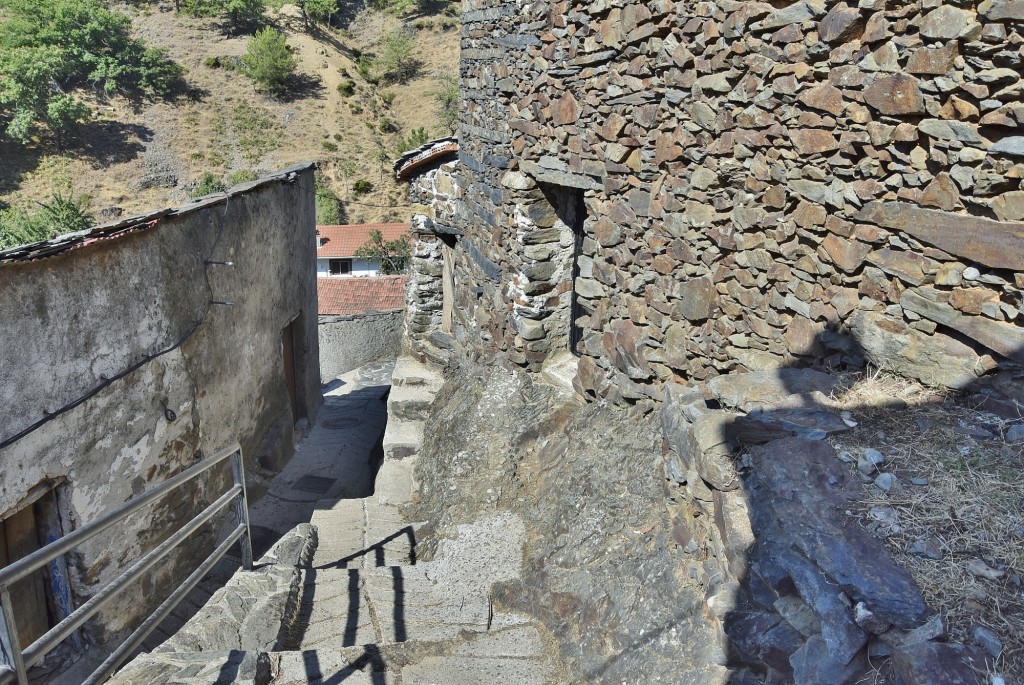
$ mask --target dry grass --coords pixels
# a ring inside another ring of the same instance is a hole
[[[997,634],[1003,645],[1001,657],[989,664],[990,672],[1003,675],[1010,682],[1024,683],[1024,590],[1021,578],[1024,566],[1024,446],[1004,441],[1010,422],[988,413],[977,411],[955,395],[927,389],[898,377],[878,373],[849,378],[848,389],[836,398],[840,409],[850,411],[859,426],[834,438],[834,447],[856,459],[867,448],[879,449],[887,458],[880,470],[897,475],[901,486],[886,494],[872,485],[865,485],[860,510],[864,523],[878,535],[885,535],[888,547],[896,561],[907,568],[917,582],[930,606],[944,613],[951,638],[971,644],[973,627],[982,625]],[[889,530],[881,529],[868,514],[872,507],[889,507],[898,514],[897,525]],[[909,553],[915,541],[935,539],[942,558],[935,560]],[[996,580],[969,573],[967,565],[977,559],[1003,574]],[[913,485],[911,478],[926,478],[927,484]]]
[[[0,141],[0,157],[9,163],[0,166],[0,203],[25,204],[48,199],[52,188],[64,189],[72,178],[74,192],[90,196],[92,211],[115,205],[128,215],[186,201],[188,184],[209,172],[222,179],[239,170],[267,173],[308,159],[319,163],[331,187],[348,203],[346,219],[351,223],[408,219],[407,188],[394,181],[389,167],[401,140],[414,128],[424,127],[433,135],[442,135],[432,95],[439,87],[435,74],[458,69],[459,29],[431,22],[428,28],[409,31],[415,45],[413,56],[423,64],[418,74],[406,83],[375,87],[358,77],[353,51],[374,51],[382,37],[404,23],[394,16],[368,10],[361,13],[346,31],[307,32],[291,14],[268,11],[266,20],[285,33],[299,60],[299,72],[311,86],[299,96],[276,99],[254,90],[251,80],[234,70],[206,66],[206,58],[236,59],[246,52],[247,35],[224,35],[218,20],[198,19],[169,11],[171,2],[161,6],[119,7],[131,15],[137,36],[164,50],[187,69],[187,82],[200,93],[199,99],[134,103],[116,97],[108,101],[90,100],[98,120],[88,131],[89,144],[60,152],[47,145],[25,148]],[[138,189],[138,182],[155,163],[172,170],[179,180],[177,186]],[[272,127],[239,127],[239,111],[246,108],[273,122]],[[360,197],[350,196],[345,188],[358,178],[373,182],[373,192]],[[336,90],[342,80],[354,80],[357,92],[348,97]],[[387,117],[399,124],[399,131],[380,132],[380,122]],[[380,94],[388,90],[396,97],[386,106]],[[376,155],[384,147],[390,159],[381,164]],[[352,162],[356,170],[347,174],[342,169]]]

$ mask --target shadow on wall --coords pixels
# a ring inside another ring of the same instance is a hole
[[[997,374],[962,384],[958,400],[913,384],[904,398],[878,392],[879,382],[865,392],[848,392],[841,377],[801,367],[716,377],[701,388],[673,386],[660,414],[667,443],[666,475],[680,489],[673,537],[691,556],[709,555],[721,582],[707,589],[708,616],[724,630],[733,682],[844,685],[874,673],[875,681],[914,685],[929,683],[988,683],[985,673],[1024,676],[1024,605],[1021,601],[1020,552],[1024,530],[1021,503],[1024,496],[1024,420],[1024,369],[1005,361]],[[865,357],[858,339],[849,339],[847,358]],[[996,519],[979,531],[971,527],[987,511]],[[991,474],[1003,487],[976,489],[986,481],[980,474]],[[945,575],[961,596],[943,596]],[[914,576],[890,554],[890,549],[916,569]],[[936,586],[920,588],[913,576],[929,578]],[[958,478],[968,489],[955,499]]]

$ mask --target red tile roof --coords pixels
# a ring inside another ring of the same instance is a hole
[[[387,310],[405,307],[405,287],[408,276],[397,276],[353,277],[321,277],[317,279],[319,308],[319,315],[347,315],[356,314],[371,310]]]
[[[317,258],[338,257],[354,257],[357,249],[366,243],[372,230],[380,230],[385,241],[394,240],[404,235],[409,235],[410,225],[406,223],[382,223],[378,224],[328,225],[317,226],[320,235],[321,245],[317,250]]]

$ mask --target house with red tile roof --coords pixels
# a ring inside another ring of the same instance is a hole
[[[405,304],[405,288],[408,276],[377,276],[358,278],[317,278],[318,300],[318,312],[320,316],[341,316],[357,314],[369,311],[385,311],[403,308]]]
[[[355,252],[370,240],[370,232],[376,230],[380,231],[386,242],[410,235],[410,225],[406,223],[376,223],[378,224],[323,225],[317,227],[317,277],[347,277],[358,276],[365,277],[378,275],[380,263],[377,259],[357,257]]]

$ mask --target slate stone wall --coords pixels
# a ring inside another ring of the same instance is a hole
[[[1023,79],[1024,2],[1014,0],[944,5],[933,0],[903,4],[866,0],[854,5],[806,0],[780,7],[763,2],[619,1],[529,3],[465,0],[462,38],[460,150],[452,195],[445,197],[447,225],[463,235],[457,253],[456,337],[469,356],[535,369],[567,340],[566,299],[574,284],[582,310],[577,389],[588,396],[644,405],[664,400],[664,383],[704,380],[726,372],[821,364],[858,365],[868,361],[932,383],[958,387],[1024,358],[1024,131]],[[554,196],[582,192],[586,215],[578,247]],[[565,269],[567,250],[575,250],[576,271]]]

